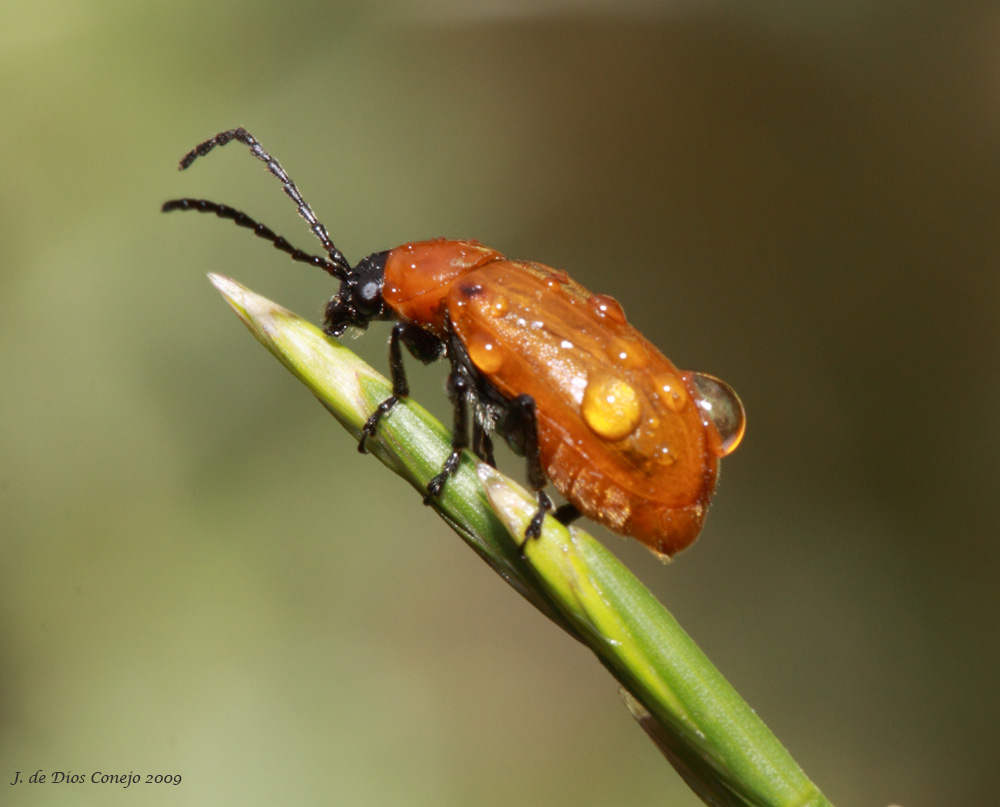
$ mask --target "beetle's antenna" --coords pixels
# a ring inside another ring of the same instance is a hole
[[[347,279],[342,266],[332,263],[325,258],[307,253],[293,246],[284,238],[276,234],[268,227],[256,221],[242,212],[223,204],[219,204],[203,199],[184,198],[166,201],[161,208],[162,212],[194,210],[203,213],[213,213],[220,218],[231,220],[238,226],[253,230],[255,235],[271,242],[275,248],[287,253],[293,260],[305,263],[322,269],[340,280]]]
[[[192,149],[179,163],[180,170],[186,169],[199,157],[206,155],[217,146],[224,146],[232,140],[236,140],[248,146],[253,155],[266,164],[269,171],[281,181],[285,192],[297,205],[299,213],[306,221],[327,252],[332,263],[342,269],[344,274],[350,273],[351,266],[345,257],[333,243],[324,225],[320,222],[295,185],[278,162],[271,157],[268,153],[250,133],[241,127],[220,133]]]

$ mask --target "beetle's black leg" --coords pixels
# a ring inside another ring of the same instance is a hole
[[[406,377],[400,346],[400,342],[409,324],[402,322],[397,322],[392,329],[389,341],[389,364],[393,393],[390,397],[382,401],[366,422],[362,428],[358,449],[359,453],[368,453],[365,444],[368,437],[375,435],[379,421],[394,407],[401,397],[405,397],[409,395],[408,381]]]
[[[502,431],[512,442],[517,452],[526,458],[528,483],[533,492],[545,487],[547,481],[541,464],[536,411],[534,398],[529,395],[521,395],[510,402],[502,422]]]
[[[454,422],[453,426],[452,449],[442,468],[441,472],[431,479],[427,486],[427,493],[424,498],[424,503],[428,504],[441,493],[447,480],[457,470],[463,450],[468,447],[468,410],[469,400],[473,392],[473,384],[461,367],[454,366],[448,380],[448,394],[453,403]]]
[[[521,395],[511,402],[504,416],[502,426],[503,432],[527,461],[527,474],[529,487],[538,494],[539,508],[526,529],[524,540],[521,545],[522,550],[528,540],[539,537],[545,515],[554,509],[551,499],[543,491],[547,481],[541,463],[535,400],[530,395]]]
[[[477,415],[474,421],[473,426],[473,444],[472,449],[474,454],[480,459],[492,467],[496,468],[493,444],[488,428]]]
[[[440,357],[444,351],[444,343],[431,333],[411,323],[397,322],[391,331],[389,343],[389,364],[393,390],[393,395],[381,402],[362,428],[362,433],[358,448],[360,453],[368,453],[365,444],[367,438],[375,435],[379,422],[396,405],[400,398],[409,396],[409,389],[400,344],[404,344],[410,353],[425,364],[433,361]]]
[[[540,538],[542,526],[546,514],[553,510],[553,504],[550,498],[542,489],[537,492],[539,507],[526,529],[524,539],[518,546],[523,556],[525,546],[530,540]]]
[[[441,358],[445,352],[445,345],[443,341],[429,331],[421,327],[408,323],[401,333],[401,339],[411,355],[423,363],[428,364]]]
[[[578,508],[572,504],[566,503],[556,508],[553,514],[554,518],[562,524],[566,526],[576,520],[582,515]]]

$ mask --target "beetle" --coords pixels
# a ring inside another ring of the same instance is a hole
[[[415,242],[372,254],[351,266],[279,163],[242,127],[222,132],[194,148],[180,162],[181,171],[215,148],[235,140],[246,145],[279,181],[324,248],[326,258],[306,253],[238,210],[203,199],[182,198],[165,202],[162,211],[189,210],[214,214],[251,230],[297,260],[323,269],[341,283],[325,307],[324,332],[337,338],[351,327],[364,329],[375,320],[395,320],[388,342],[392,395],[380,404],[362,428],[359,452],[400,399],[410,394],[401,347],[425,364],[446,357],[450,365],[446,391],[453,405],[454,428],[451,451],[440,472],[427,483],[425,504],[440,494],[466,448],[491,465],[495,464],[491,433],[497,433],[526,461],[528,483],[538,498],[538,509],[526,531],[524,541],[537,537],[548,511],[565,524],[583,515],[668,557],[689,546],[700,532],[717,479],[719,459],[735,450],[744,433],[745,414],[738,396],[726,383],[708,374],[679,370],[626,320],[622,307],[610,296],[591,293],[564,272],[535,262],[514,260],[473,240],[434,240]],[[544,489],[549,480],[567,501],[556,509]]]

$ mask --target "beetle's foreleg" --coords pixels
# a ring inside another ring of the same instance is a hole
[[[363,426],[358,448],[360,453],[368,453],[365,444],[367,438],[375,435],[379,422],[398,402],[400,398],[409,397],[409,388],[400,345],[405,344],[409,352],[425,364],[440,358],[444,351],[444,343],[431,333],[411,323],[399,321],[393,326],[389,341],[389,365],[393,391],[392,395],[380,403],[378,407]]]
[[[359,453],[368,453],[365,445],[367,438],[375,435],[380,420],[398,403],[399,399],[409,395],[409,388],[400,347],[400,343],[407,328],[411,326],[403,322],[397,322],[392,329],[389,341],[389,364],[393,393],[390,397],[381,402],[362,428],[358,449]]]

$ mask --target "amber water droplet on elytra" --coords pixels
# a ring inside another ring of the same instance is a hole
[[[674,464],[677,458],[671,449],[669,443],[663,443],[655,447],[652,458],[659,464],[665,466]]]
[[[490,291],[485,291],[481,286],[477,288],[477,294],[473,297],[471,301],[478,315],[489,318],[496,319],[505,316],[509,310],[510,305],[509,300],[504,294]]]
[[[489,300],[489,305],[488,312],[491,317],[495,318],[499,318],[506,315],[509,310],[509,300],[505,295],[497,293],[491,296]]]
[[[675,412],[681,411],[687,403],[689,396],[680,378],[669,374],[659,376],[656,380],[655,385],[658,397],[666,407]]]
[[[625,324],[626,318],[623,310],[618,301],[608,295],[598,294],[594,294],[588,300],[589,305],[599,316],[607,318],[613,322],[620,324]]]
[[[484,373],[492,374],[498,371],[502,365],[504,360],[502,350],[491,337],[483,333],[473,333],[466,341],[466,348],[470,358],[475,366]]]
[[[641,418],[641,404],[636,389],[620,378],[608,375],[601,375],[590,380],[584,392],[581,410],[584,420],[594,433],[607,440],[619,440],[631,434],[639,425]]]
[[[553,292],[564,293],[564,285],[569,282],[569,275],[563,270],[539,266],[541,280],[546,287]]]
[[[637,369],[649,365],[649,353],[638,341],[629,341],[622,339],[614,339],[606,352],[615,364],[630,369]]]
[[[721,442],[715,451],[721,458],[735,451],[742,439],[745,431],[746,420],[744,408],[739,398],[733,389],[723,381],[711,375],[695,372],[689,373],[700,397],[698,404],[707,418],[714,426],[718,433]]]

